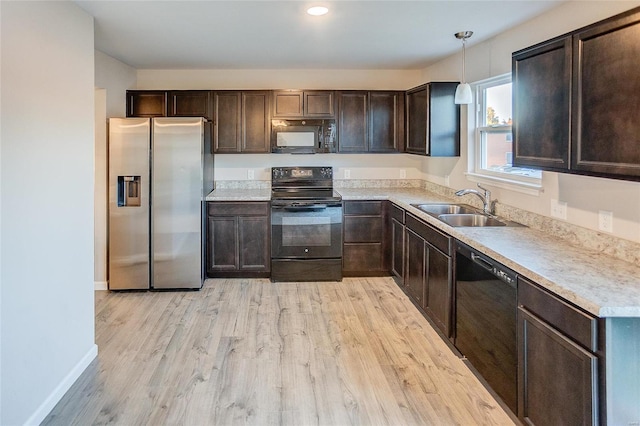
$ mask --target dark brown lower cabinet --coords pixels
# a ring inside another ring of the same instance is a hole
[[[268,202],[209,202],[207,208],[208,214],[207,219],[206,242],[207,276],[212,277],[268,277],[270,270],[270,227],[269,206]]]
[[[388,222],[390,227],[388,233],[390,240],[391,257],[390,258],[390,271],[396,282],[403,287],[404,283],[404,268],[405,246],[405,210],[389,202],[388,206],[389,220]]]
[[[524,424],[537,425],[597,425],[604,417],[604,394],[604,357],[603,348],[604,328],[602,322],[520,277],[518,281],[518,416]]]
[[[380,276],[389,274],[387,247],[385,239],[385,201],[344,201],[344,208],[343,227],[344,233],[343,258],[343,276]]]
[[[426,313],[447,338],[451,336],[451,321],[453,297],[452,292],[452,255],[453,249],[452,238],[412,215],[407,213],[406,219],[405,242],[405,277],[404,281],[407,292]]]

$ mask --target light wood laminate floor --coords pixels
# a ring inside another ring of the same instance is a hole
[[[136,425],[450,425],[514,425],[509,417],[459,358],[455,356],[391,278],[348,278],[341,282],[273,283],[264,279],[208,279],[200,292],[152,292],[134,293],[96,292],[96,340],[100,350],[97,357],[44,421],[45,425],[78,425],[101,424]]]

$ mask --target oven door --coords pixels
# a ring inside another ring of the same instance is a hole
[[[293,202],[280,205],[272,202],[271,218],[272,244],[272,259],[303,259],[342,258],[342,203]]]

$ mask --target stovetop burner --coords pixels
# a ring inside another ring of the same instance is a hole
[[[332,167],[278,167],[272,169],[272,188],[271,199],[278,202],[293,201],[335,202],[339,202],[343,199],[340,194],[333,190],[333,171]]]

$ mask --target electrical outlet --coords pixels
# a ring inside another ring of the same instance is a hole
[[[251,180],[255,179],[255,173],[253,169],[248,169],[247,172],[247,177],[250,181]]]
[[[346,179],[350,179],[351,177],[351,171],[349,169],[345,169],[344,172],[344,178]]]
[[[599,221],[599,229],[602,231],[612,233],[613,231],[613,213],[610,211],[606,211],[600,210],[598,215]]]
[[[444,182],[445,186],[449,187],[450,185],[450,177],[449,175],[445,175],[444,180]]]
[[[565,220],[567,219],[567,204],[568,203],[553,199],[551,201],[551,216],[554,217]]]
[[[406,170],[404,169],[400,169],[399,173],[400,177],[400,179],[405,179],[406,177]]]

